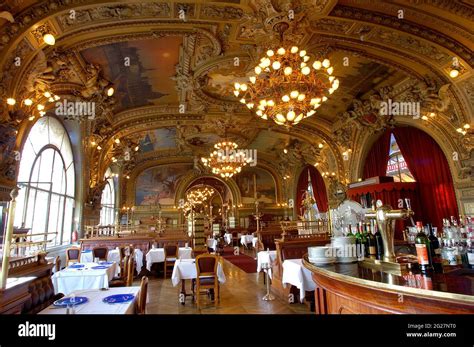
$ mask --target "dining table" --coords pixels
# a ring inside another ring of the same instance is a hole
[[[73,298],[76,300],[80,298],[87,298],[86,303],[75,305],[72,310],[70,305],[69,314],[135,314],[135,303],[139,294],[140,288],[139,286],[131,286],[129,287],[115,287],[104,290],[98,289],[77,290],[70,293],[64,298]],[[67,307],[57,306],[54,303],[38,313],[41,314],[68,314],[68,310]],[[104,299],[113,295],[115,296],[128,295],[133,295],[133,299],[125,302],[110,303],[104,302]]]
[[[164,248],[153,248],[149,250],[149,251],[146,255],[146,267],[148,271],[151,271],[151,268],[154,263],[161,263],[165,261],[165,255]],[[178,258],[181,259],[188,259],[192,258],[192,254],[193,250],[191,247],[179,247],[178,252]]]
[[[134,251],[135,265],[137,273],[141,273],[140,272],[143,266],[143,252],[137,247]],[[112,261],[118,264],[120,263],[120,250],[116,248],[108,251],[107,261]],[[81,259],[80,257],[81,262],[94,262],[92,254],[92,250],[83,250],[81,253]],[[118,267],[118,268],[120,272],[120,267]]]
[[[188,296],[193,295],[186,292],[185,280],[195,280],[197,276],[197,270],[195,262],[195,259],[180,259],[175,262],[171,278],[172,284],[175,288],[181,281],[181,288],[179,296],[179,302],[183,304],[185,303],[184,299]],[[219,261],[217,268],[217,275],[219,283],[225,283],[226,279],[223,269],[222,265]],[[194,291],[194,287],[192,291]]]
[[[52,280],[54,288],[56,294],[61,293],[67,295],[77,290],[97,289],[108,288],[111,280],[119,274],[118,267],[115,262],[105,262],[93,263],[89,262],[87,263],[74,263],[60,271],[55,272],[52,276]]]
[[[302,259],[288,259],[283,262],[282,267],[283,268],[282,281],[282,285],[286,287],[287,283],[296,287],[300,290],[300,302],[304,302],[303,301],[305,297],[306,291],[315,291],[316,285],[312,278],[312,274],[311,271],[304,267],[302,263]]]

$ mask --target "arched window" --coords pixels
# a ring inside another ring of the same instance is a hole
[[[110,167],[106,172],[105,176],[106,184],[102,192],[101,202],[100,221],[100,225],[110,225],[114,224],[115,220],[115,186],[114,181]]]
[[[415,182],[414,178],[408,167],[396,141],[394,134],[391,134],[390,140],[389,159],[387,164],[387,168],[386,175],[393,177],[395,182]]]
[[[75,182],[73,156],[71,146],[67,132],[63,126],[56,118],[46,116],[39,119],[32,128],[25,143],[21,155],[20,168],[17,182],[20,188],[15,215],[14,226],[30,228],[32,234],[45,234],[32,237],[34,241],[48,241],[46,248],[70,243],[73,221]]]

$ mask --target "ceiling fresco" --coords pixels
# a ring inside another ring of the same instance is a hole
[[[174,36],[157,39],[122,42],[86,49],[80,53],[88,63],[98,65],[104,70],[104,77],[117,86],[118,111],[129,108],[149,105],[170,104],[176,104],[178,100],[175,82],[171,79],[176,73],[175,66],[178,62],[179,50],[182,43],[182,37]]]

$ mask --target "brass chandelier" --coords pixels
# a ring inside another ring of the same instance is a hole
[[[215,194],[215,189],[211,187],[205,186],[196,186],[192,188],[186,193],[186,199],[187,201],[191,206],[200,205],[207,201],[207,200]]]
[[[260,59],[260,63],[254,68],[254,74],[249,77],[249,83],[234,83],[234,95],[239,98],[241,103],[245,104],[249,109],[254,111],[262,119],[273,119],[277,124],[289,127],[297,124],[305,118],[312,116],[321,105],[339,86],[339,80],[333,76],[333,69],[328,58],[320,60],[311,58],[305,50],[301,50],[296,46],[289,47],[284,45],[275,50],[271,49],[267,50],[266,55]]]
[[[238,146],[235,142],[225,140],[215,144],[214,146],[215,150],[207,158],[203,157],[201,160],[205,166],[211,168],[212,173],[226,179],[231,177],[241,172],[241,169],[251,161],[251,159],[247,157],[244,151],[237,150]]]

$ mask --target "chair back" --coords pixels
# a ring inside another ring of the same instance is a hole
[[[80,256],[81,252],[80,248],[74,247],[66,249],[66,266],[69,266],[69,263],[73,263],[81,261],[80,260]]]
[[[92,251],[93,259],[98,258],[101,260],[107,261],[108,252],[108,248],[104,247],[94,247]]]
[[[148,283],[148,278],[149,277],[143,276],[141,280],[139,293],[137,301],[137,308],[136,313],[139,314],[145,314],[146,308],[147,293]]]
[[[133,282],[135,266],[135,260],[133,256],[131,256],[128,258],[127,265],[127,271],[126,286],[132,286]]]
[[[197,255],[195,262],[196,263],[197,277],[198,278],[202,276],[217,276],[217,267],[219,262],[219,258],[217,255],[211,254],[202,254],[198,256]]]
[[[58,272],[61,270],[61,260],[59,256],[58,255],[55,259],[55,271]]]
[[[165,258],[172,257],[173,257],[177,258],[178,254],[178,248],[176,244],[167,244],[169,245],[165,245],[164,248]]]

